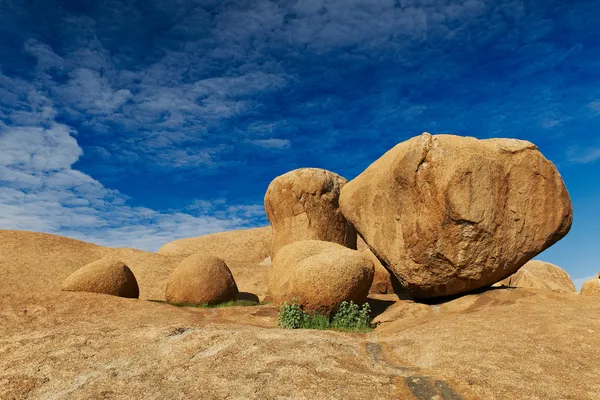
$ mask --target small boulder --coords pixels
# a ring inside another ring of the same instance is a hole
[[[129,298],[139,298],[139,288],[135,277],[129,267],[122,262],[111,258],[103,258],[86,265],[72,273],[65,281],[62,286],[62,291],[91,292]]]
[[[236,299],[238,295],[238,289],[230,270],[224,261],[216,257],[202,254],[194,254],[184,259],[176,268],[172,273],[167,284],[165,292],[165,297],[167,302],[173,304],[188,304],[192,305],[209,304],[216,304]]]
[[[337,309],[343,301],[353,301],[359,305],[365,302],[373,280],[374,269],[371,259],[363,253],[338,244],[324,241],[307,240],[294,242],[280,249],[272,264],[269,276],[269,288],[272,300],[275,304],[280,305],[286,302],[292,302],[295,298],[305,311],[323,314],[329,314]]]
[[[424,134],[399,144],[385,154],[354,179],[342,187],[340,198],[340,208],[347,219],[354,226],[373,252],[389,269],[414,298],[426,298],[455,295],[486,287],[511,275],[532,258],[565,236],[570,229],[572,221],[572,205],[562,178],[552,163],[546,159],[532,143],[514,139],[496,139],[478,140],[473,137]]]
[[[599,271],[598,277],[587,281],[583,283],[580,293],[580,295],[589,296],[599,296],[600,298],[600,273]]]
[[[330,171],[314,168],[303,168],[291,171],[275,178],[270,184],[265,194],[264,203],[267,216],[273,229],[273,240],[270,253],[273,260],[281,247],[293,242],[303,240],[318,240],[331,242],[356,248],[356,232],[353,227],[348,225],[339,208],[338,202],[341,189],[348,180]]]
[[[515,273],[508,278],[504,279],[501,283],[506,286],[539,289],[546,289],[566,293],[578,293],[568,273],[557,266],[550,263],[538,260],[532,260],[528,262]]]

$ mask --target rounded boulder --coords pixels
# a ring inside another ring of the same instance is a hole
[[[530,142],[513,139],[485,139],[424,133],[394,147],[341,189],[340,209],[372,250],[415,298],[441,297],[465,293],[491,285],[515,273],[522,265],[566,235],[572,225],[572,205],[562,178],[553,164]]]
[[[90,292],[128,298],[139,298],[139,289],[137,281],[134,275],[128,266],[122,262],[111,258],[102,258],[83,267],[77,270],[66,279],[62,286],[62,291]]]
[[[343,301],[352,301],[358,304],[365,302],[373,280],[374,268],[371,259],[363,253],[338,244],[324,241],[307,240],[295,242],[281,248],[272,263],[269,278],[269,289],[273,302],[278,305],[295,300],[302,306],[305,311],[323,314],[329,314],[337,309]]]
[[[265,210],[273,230],[273,238],[270,255],[273,260],[280,249],[284,246],[293,242],[303,240],[316,240],[332,242],[356,248],[356,232],[353,227],[349,225],[339,209],[339,196],[342,188],[348,180],[332,172],[316,168],[301,168],[276,177],[270,184],[266,192],[264,200]]]
[[[173,304],[188,304],[192,305],[209,304],[216,304],[236,299],[239,293],[231,271],[223,260],[214,256],[199,254],[194,254],[184,259],[176,268],[172,273],[167,284],[165,292],[165,297],[167,302]]]

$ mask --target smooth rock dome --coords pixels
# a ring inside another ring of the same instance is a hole
[[[167,302],[173,304],[216,304],[236,299],[238,295],[238,289],[231,272],[226,264],[223,260],[213,256],[201,254],[194,254],[184,259],[176,268],[171,275],[167,284],[165,292],[165,297]]]
[[[515,273],[501,282],[502,284],[507,286],[528,288],[543,289],[566,293],[578,293],[568,273],[559,267],[550,263],[538,260],[532,260],[528,262]]]
[[[269,276],[269,289],[274,303],[280,305],[286,302],[292,302],[295,298],[305,311],[323,314],[328,314],[337,309],[342,301],[353,301],[359,305],[365,302],[373,280],[374,268],[371,259],[364,253],[330,242],[310,240],[294,242],[280,249],[272,264]]]
[[[269,254],[273,234],[270,226],[265,227],[221,232],[190,238],[186,238],[175,240],[164,245],[158,250],[158,254],[170,256],[187,256],[198,253],[210,255],[220,258],[226,262],[262,262]]]
[[[600,298],[600,273],[599,271],[598,277],[587,281],[583,283],[580,293],[581,295],[588,296],[599,296]]]
[[[565,236],[571,228],[572,208],[570,198],[560,175],[553,164],[545,158],[531,142],[513,139],[479,139],[449,135],[433,135],[425,133],[393,147],[354,179],[343,186],[340,197],[340,208],[345,216],[354,226],[376,256],[382,260],[414,298],[427,298],[460,294],[491,285],[511,275],[532,258]]]
[[[139,289],[138,284],[134,275],[128,266],[122,262],[111,258],[102,258],[79,269],[69,276],[62,285],[62,291],[91,292],[129,298],[139,298]]]

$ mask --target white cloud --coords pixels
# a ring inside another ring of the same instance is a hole
[[[596,100],[589,103],[588,106],[593,112],[599,115],[600,115],[600,100]]]
[[[278,150],[282,150],[291,147],[291,141],[286,139],[269,138],[271,139],[261,139],[249,140],[248,142],[254,145],[265,149]]]
[[[215,211],[212,204],[206,203],[202,209],[194,215],[176,211],[161,212],[146,208],[127,205],[127,198],[117,191],[107,188],[91,177],[71,167],[84,153],[73,136],[74,131],[63,124],[53,122],[46,128],[31,126],[8,126],[0,123],[0,229],[16,229],[40,231],[59,234],[114,247],[133,247],[153,251],[165,243],[176,238],[194,236],[251,225],[254,220],[262,214],[262,206],[223,206],[224,200],[216,203],[220,210]]]
[[[583,148],[579,146],[572,146],[567,151],[567,159],[573,163],[585,164],[592,163],[600,159],[600,147],[587,147]]]

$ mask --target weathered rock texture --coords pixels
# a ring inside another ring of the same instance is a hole
[[[180,239],[167,243],[158,250],[159,254],[172,256],[173,255],[188,256],[197,253],[209,254],[222,259],[226,262],[253,262],[258,263],[263,261],[269,254],[272,238],[272,230],[270,226],[258,228],[232,231],[222,232],[191,238]]]
[[[365,254],[331,242],[309,240],[295,242],[283,247],[273,261],[269,275],[269,289],[274,303],[278,305],[291,301],[295,298],[303,307],[305,311],[328,314],[335,310],[344,301],[353,301],[358,304],[365,303],[373,278],[373,265],[371,259]]]
[[[139,288],[135,277],[129,267],[122,262],[111,258],[103,258],[84,266],[76,271],[67,278],[63,284],[62,289],[64,291],[88,292],[111,295],[120,297],[135,298],[139,298]]]
[[[600,296],[600,273],[599,271],[598,277],[587,281],[583,284],[581,289],[580,294],[586,296]]]
[[[571,227],[572,209],[569,195],[559,174],[553,164],[542,156],[535,145],[525,141],[510,139],[478,140],[474,138],[424,134],[399,144],[382,156],[357,177],[343,187],[340,198],[340,208],[372,250],[390,269],[414,297],[424,298],[457,294],[488,286],[509,276],[530,259],[566,235]]]
[[[362,238],[358,237],[357,240],[357,249],[370,258],[374,266],[374,277],[369,293],[376,294],[388,294],[395,293],[394,283],[399,288],[399,284],[394,276],[384,267],[379,259],[372,252]]]
[[[273,229],[273,239],[270,255],[273,260],[281,247],[293,242],[303,240],[318,240],[331,242],[356,248],[356,232],[353,227],[348,225],[345,218],[340,211],[338,202],[341,189],[348,180],[332,172],[315,168],[303,168],[291,171],[274,179],[268,187],[264,200],[266,213]]]
[[[230,270],[224,261],[216,257],[202,254],[195,254],[186,258],[173,272],[167,284],[165,295],[166,301],[172,304],[216,304],[235,299],[238,294],[238,289]]]
[[[505,279],[501,283],[506,286],[517,287],[552,290],[567,293],[578,293],[568,273],[559,267],[550,263],[538,260],[531,260],[519,269],[516,273]]]

